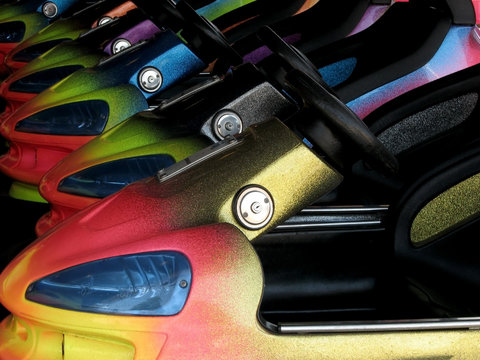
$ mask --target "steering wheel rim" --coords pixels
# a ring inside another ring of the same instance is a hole
[[[179,0],[176,5],[176,8],[185,19],[187,23],[193,25],[194,31],[198,33],[194,35],[194,38],[201,35],[202,39],[200,41],[205,42],[206,39],[209,43],[207,49],[202,52],[206,54],[205,56],[211,56],[212,49],[215,55],[213,59],[221,57],[231,63],[231,65],[237,65],[242,63],[242,58],[232,47],[224,35],[211,21],[200,15],[184,0]],[[198,39],[193,39],[192,41],[196,41]]]
[[[286,80],[305,102],[316,110],[321,115],[321,119],[330,127],[348,141],[352,143],[357,150],[360,151],[360,157],[364,159],[371,167],[387,174],[392,175],[398,172],[399,165],[396,158],[380,141],[370,130],[366,125],[350,108],[315,79],[298,69],[294,69],[286,74]],[[320,148],[322,144],[317,144]]]
[[[334,93],[325,82],[315,66],[305,55],[292,45],[287,43],[275,32],[268,26],[262,26],[257,32],[257,36],[273,53],[277,55],[290,67],[308,74],[312,78],[321,84],[331,92]]]

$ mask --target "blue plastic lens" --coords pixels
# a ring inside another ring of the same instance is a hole
[[[32,93],[38,94],[39,93],[60,81],[77,70],[84,68],[80,65],[72,65],[66,66],[58,67],[37,72],[30,75],[24,77],[14,82],[10,85],[9,90],[13,92]]]
[[[12,60],[19,62],[29,62],[33,60],[54,47],[59,44],[70,39],[66,38],[61,38],[63,39],[58,39],[44,42],[30,46],[13,54]]]
[[[88,100],[86,101],[65,104],[46,109],[30,116],[18,122],[15,127],[16,131],[32,133],[58,135],[77,135],[84,136],[100,134],[104,129],[108,119],[109,113],[109,106],[104,100]]]
[[[348,58],[343,60],[342,60],[323,67],[319,69],[320,74],[322,75],[323,79],[329,86],[333,87],[342,83],[346,81],[352,74],[357,64],[357,58]]]
[[[77,195],[91,197],[102,198],[118,191],[125,186],[138,180],[152,176],[161,169],[171,165],[176,162],[172,156],[163,154],[149,155],[137,157],[121,159],[98,165],[91,167],[76,173],[62,180],[57,188],[61,192]]]
[[[9,22],[0,23],[0,43],[16,43],[22,41],[24,36],[26,27],[24,22],[20,21],[11,21]]]
[[[183,309],[190,290],[192,278],[192,270],[188,260],[184,255],[177,252],[165,251],[127,255],[103,259],[75,266],[52,274],[30,284],[25,295],[27,300],[53,307],[77,311],[108,314],[158,316],[164,316],[175,315]]]

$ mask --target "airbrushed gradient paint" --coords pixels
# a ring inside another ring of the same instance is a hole
[[[240,152],[239,160],[248,155],[238,166],[219,154],[199,167],[162,184],[155,178],[136,183],[73,216],[29,246],[8,265],[0,276],[0,302],[13,313],[0,324],[0,356],[9,359],[40,358],[61,359],[87,353],[101,358],[113,356],[117,359],[319,359],[375,360],[417,358],[426,359],[476,359],[480,350],[480,331],[446,331],[354,333],[313,335],[279,335],[263,326],[258,315],[264,284],[262,265],[251,243],[262,231],[251,232],[241,228],[234,220],[232,213],[232,190],[253,183],[259,183],[271,191],[276,207],[282,214],[274,220],[280,222],[338,184],[339,177],[333,173],[297,139],[286,136],[281,127],[273,128],[280,145],[271,142],[270,133],[256,134],[229,155]],[[183,310],[175,316],[161,317],[104,315],[63,310],[33,303],[25,299],[25,291],[33,281],[71,266],[110,257],[151,251],[177,251],[188,257],[193,273],[190,295]],[[197,179],[213,184],[198,193]],[[251,144],[251,139],[270,149],[263,153]],[[288,191],[298,187],[307,190],[290,197]],[[219,201],[209,202],[204,199],[218,199],[225,204],[218,208]],[[268,127],[280,123],[269,122]],[[223,182],[226,177],[234,181]]]
[[[369,5],[362,18],[356,26],[349,35],[350,36],[360,32],[364,30],[376,22],[388,9],[391,5]],[[397,0],[395,0],[391,3],[400,2]]]
[[[153,22],[149,20],[145,20],[123,33],[113,39],[104,47],[104,51],[109,55],[113,55],[113,50],[112,45],[119,39],[125,39],[129,41],[133,45],[141,41],[151,38],[155,35],[160,33],[161,31]]]
[[[57,190],[59,182],[65,177],[82,169],[118,159],[140,156],[146,154],[160,154],[165,153],[171,155],[177,162],[212,144],[208,139],[200,134],[180,137],[169,126],[163,126],[151,112],[142,112],[137,114],[108,131],[96,137],[61,161],[41,179],[38,189],[43,196],[47,196],[51,206],[51,211],[47,213],[37,222],[35,232],[40,235],[77,211],[99,200],[100,199],[63,193]]]
[[[27,63],[13,60],[13,56],[19,52],[29,47],[48,41],[63,39],[76,39],[83,33],[89,30],[91,21],[84,18],[82,19],[75,17],[69,17],[67,18],[61,18],[52,23],[20,43],[5,57],[5,62],[12,72],[14,72],[27,64]],[[118,17],[122,16],[130,9],[135,8],[134,4],[130,2],[127,2],[107,12],[102,16]],[[99,20],[97,19],[94,24]]]
[[[86,30],[84,22],[59,19],[54,23],[48,26],[44,30],[22,42],[9,53],[5,61],[15,71],[0,84],[0,95],[7,101],[6,112],[0,116],[0,123],[21,105],[37,95],[36,93],[21,93],[8,90],[11,83],[31,74],[56,67],[72,65],[81,65],[86,68],[95,66],[102,57],[103,53],[86,45],[77,43],[63,43],[29,63],[15,62],[12,58],[15,53],[28,47],[47,41],[63,38],[75,39]],[[212,20],[230,11],[249,3],[255,0],[218,0],[196,11],[208,19]],[[150,37],[147,33],[141,34],[136,27],[120,35],[117,38],[128,38],[132,44]],[[135,4],[128,2],[105,14],[112,17],[122,15]],[[156,26],[149,22],[149,27],[142,30],[151,33],[158,33]],[[111,45],[115,40],[114,38],[105,48],[106,54],[111,54]]]
[[[88,353],[90,357],[124,359],[304,359],[384,360],[397,359],[434,359],[471,360],[476,359],[480,350],[479,331],[441,331],[306,335],[277,335],[264,328],[257,318],[264,284],[262,266],[253,247],[239,231],[229,224],[217,224],[175,231],[161,231],[151,236],[127,236],[133,232],[126,233],[88,228],[89,221],[86,217],[77,232],[69,233],[59,230],[31,246],[0,277],[2,284],[0,298],[7,308],[16,310],[15,315],[4,320],[0,326],[0,353],[8,359],[23,359],[26,354],[53,360],[73,357]],[[156,250],[173,250],[186,254],[193,268],[193,281],[190,295],[182,312],[173,317],[142,317],[95,315],[51,308],[26,301],[24,297],[26,285],[44,274],[48,274],[73,264],[107,257]],[[60,234],[64,236],[63,242],[58,241]]]
[[[124,15],[129,11],[134,9],[138,7],[131,1],[127,1],[122,4],[105,13],[97,19],[95,20],[91,26],[91,28],[94,28],[99,26],[98,21],[104,17],[108,17],[113,19]]]
[[[9,122],[18,116],[25,117],[43,108],[45,98],[51,98],[54,87],[42,92],[42,96],[38,96],[29,101],[29,106],[22,106],[0,126],[0,131],[4,137],[12,139],[8,153],[0,157],[0,170],[13,179],[31,184],[37,184],[45,172],[68,154],[93,138],[95,136],[53,136],[36,134],[32,137],[29,133],[14,132],[13,138],[9,133],[12,128]],[[85,92],[75,96],[76,88],[58,87],[67,94],[71,94],[70,102],[76,102],[93,98],[108,101],[110,108],[109,127],[117,123],[125,116],[130,116],[148,107],[145,99],[136,88],[130,85],[121,85],[114,88],[96,89],[93,82],[83,82]],[[92,88],[92,92],[87,91]],[[96,76],[91,74],[92,78]]]
[[[22,14],[15,16],[10,17],[0,21],[3,23],[7,24],[14,21],[22,21],[25,25],[25,32],[22,40],[28,38],[36,33],[49,24],[48,20],[41,14],[33,12],[33,13]],[[9,68],[4,64],[5,56],[13,50],[21,41],[18,42],[10,43],[5,42],[0,44],[0,76],[5,76],[9,73]]]
[[[210,20],[213,20],[227,13],[250,3],[251,3],[257,0],[214,0],[214,1],[197,10],[198,14]]]
[[[66,167],[64,163],[41,181],[40,194],[51,203],[51,211],[43,216],[37,223],[36,230],[39,235],[55,224],[69,216],[79,209],[96,201],[96,199],[77,196],[58,192],[57,187],[61,179],[86,168],[98,164],[123,157],[120,144],[118,148],[118,154],[113,157],[112,149],[108,148],[108,153],[104,154],[99,143],[96,139],[91,142],[93,151],[86,151],[80,150],[77,156],[68,158],[71,163]],[[438,52],[430,62],[415,73],[423,73],[429,70],[435,69],[433,74],[442,77],[459,70],[467,68],[480,62],[480,44],[476,43],[477,28],[457,26],[452,28]],[[137,156],[174,151],[170,142],[167,147],[162,147],[163,136],[158,136],[158,144],[153,144],[151,136],[160,133],[151,129],[146,130],[138,125],[134,125],[139,127],[135,138],[137,143],[143,135],[146,141],[140,145],[131,143],[132,147],[125,142],[121,146],[129,146],[129,156]],[[386,100],[390,100],[402,94],[404,89],[392,85],[398,83],[401,79],[384,87],[383,91],[378,94],[374,91],[370,97],[362,96],[357,100],[348,104],[364,118],[361,107],[371,104],[361,100],[366,98],[377,101],[369,112],[383,104]],[[366,21],[377,19],[387,8],[383,6],[371,12]],[[428,78],[424,78],[424,82],[410,83],[409,90],[420,86],[437,78],[433,75]],[[135,129],[119,128],[117,133],[125,132],[125,140],[127,141],[129,134],[133,134]],[[184,139],[179,138],[179,145],[184,146]],[[127,123],[131,120],[138,124],[138,120],[129,119]],[[152,122],[150,126],[161,126]],[[133,146],[138,146],[137,150],[133,151]]]
[[[52,19],[53,20],[59,17],[66,11],[74,5],[78,0],[55,0],[53,1],[57,8],[57,11],[55,15]],[[43,11],[43,6],[45,2],[43,2],[37,7],[36,11],[40,13],[44,12]]]
[[[6,101],[6,109],[0,116],[0,124],[17,109],[24,104],[38,95],[37,93],[20,92],[10,91],[10,85],[15,82],[28,76],[42,71],[62,66],[75,65],[79,65],[87,68],[95,66],[103,58],[105,54],[97,50],[85,45],[81,45],[77,43],[67,41],[56,46],[44,54],[24,66],[6,78],[0,85],[0,96]]]
[[[105,100],[109,104],[110,114],[104,131],[118,124],[132,115],[148,108],[146,99],[154,95],[140,91],[137,87],[137,76],[144,66],[153,65],[162,70],[163,83],[157,94],[177,82],[202,70],[205,66],[172,31],[166,31],[150,43],[121,53],[122,56],[112,57],[109,61],[92,68],[80,70],[33,98],[4,120],[0,127],[0,134],[11,143],[8,153],[0,157],[0,170],[13,179],[31,184],[38,184],[43,175],[66,155],[92,139],[92,136],[65,136],[35,134],[16,131],[15,127],[18,122],[34,113],[63,104],[93,99]]]
[[[30,1],[22,1],[18,3],[4,4],[0,6],[0,21],[4,21],[8,19],[22,15],[31,13],[35,12],[39,5],[45,1],[43,0],[34,0]]]
[[[28,63],[13,60],[13,56],[22,50],[41,43],[54,40],[61,39],[69,40],[78,38],[78,36],[87,30],[85,27],[85,22],[77,19],[62,18],[45,27],[33,35],[27,38],[16,46],[13,50],[9,52],[5,58],[5,63],[11,70],[13,72],[26,65]]]
[[[422,85],[461,70],[480,63],[480,41],[477,35],[477,28],[469,26],[452,26],[440,48],[431,60],[421,68],[403,77],[376,89],[348,103],[348,106],[362,118],[366,116],[382,105],[396,97]]]

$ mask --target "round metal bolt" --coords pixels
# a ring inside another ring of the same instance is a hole
[[[242,226],[248,229],[257,230],[266,226],[270,221],[274,212],[273,200],[268,191],[258,186],[248,186],[240,191],[235,198],[233,208],[235,216]]]
[[[139,73],[139,77],[138,82],[141,89],[147,92],[155,92],[161,87],[163,80],[162,76],[159,70],[153,67],[146,67]]]
[[[254,202],[251,206],[251,210],[253,213],[258,214],[262,212],[263,208],[262,209],[262,204],[258,202]]]
[[[43,4],[42,10],[43,14],[48,18],[52,18],[56,16],[58,12],[58,8],[56,4],[50,1]]]
[[[186,288],[188,286],[188,282],[185,280],[181,280],[179,284],[180,287],[182,288]]]
[[[226,137],[230,135],[231,136],[235,135],[241,132],[243,128],[243,124],[241,119],[239,115],[231,111],[223,111],[215,115],[212,123],[214,131],[217,137],[222,140]]]
[[[131,43],[126,39],[120,38],[115,41],[112,46],[112,53],[115,54],[116,54],[125,49],[131,46]]]
[[[108,16],[105,16],[101,17],[98,21],[98,26],[104,25],[105,24],[113,20],[111,17]]]

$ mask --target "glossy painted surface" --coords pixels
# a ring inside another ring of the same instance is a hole
[[[131,1],[126,1],[125,3],[121,4],[118,6],[107,12],[94,21],[94,23],[90,26],[93,28],[99,26],[99,22],[103,20],[103,22],[106,20],[103,18],[108,18],[112,19],[123,16],[124,15],[129,11],[134,9],[138,7]]]
[[[43,3],[43,0],[33,0],[31,1],[27,0],[9,4],[5,4],[0,6],[0,21],[11,18],[16,16],[35,12],[39,5]]]
[[[26,65],[27,62],[14,59],[15,55],[24,50],[49,41],[63,41],[76,39],[91,28],[89,27],[96,27],[99,19],[106,16],[113,18],[123,16],[127,11],[136,7],[132,2],[128,2],[116,7],[100,16],[98,20],[97,18],[92,26],[91,24],[92,18],[82,14],[65,18],[61,18],[41,30],[18,44],[5,58],[5,64],[9,67],[11,72],[14,72]],[[97,10],[93,13],[96,14]]]
[[[451,187],[447,190],[429,201],[420,211],[416,216],[412,224],[410,235],[412,243],[415,247],[419,247],[429,244],[443,235],[478,217],[480,210],[479,192],[480,182],[480,175],[477,174]]]
[[[8,26],[9,22],[19,21],[25,23],[25,32],[22,39],[17,42],[8,42],[0,43],[0,63],[4,64],[3,63],[6,55],[12,51],[22,40],[32,36],[43,28],[48,25],[48,20],[41,14],[34,12],[10,17],[0,22]],[[8,74],[9,70],[6,65],[2,65],[1,71],[0,75],[4,76]]]
[[[19,61],[15,61],[14,56],[21,51],[32,46],[49,41],[58,40],[69,40],[74,39],[87,30],[85,21],[81,19],[62,18],[56,21],[37,32],[20,43],[11,51],[5,56],[5,62],[12,72],[16,71],[25,65],[27,62]]]
[[[161,31],[153,22],[149,20],[145,20],[123,33],[116,37],[106,44],[104,51],[111,56],[114,52],[113,47],[116,41],[120,39],[125,39],[129,41],[129,43],[133,45],[137,43],[151,38],[155,35],[160,33]]]
[[[134,115],[115,127],[98,136],[70,154],[44,175],[39,186],[39,190],[44,198],[51,204],[51,211],[39,220],[36,227],[37,235],[41,234],[54,225],[80,209],[98,200],[101,196],[83,192],[87,186],[93,185],[94,178],[102,182],[108,177],[113,182],[124,183],[127,177],[141,179],[139,170],[131,168],[128,175],[112,175],[111,170],[106,167],[116,161],[160,154],[171,156],[178,161],[219,140],[211,129],[213,119],[220,113],[228,109],[235,112],[243,121],[244,128],[256,123],[275,117],[282,119],[297,111],[297,107],[268,82],[255,66],[245,64],[234,69],[229,75],[222,79],[210,77],[202,83],[202,89],[193,95],[193,89],[184,101],[180,96],[176,102],[172,99],[154,111],[145,111]],[[86,183],[77,182],[76,190],[68,191],[58,186],[71,175],[81,177]],[[216,102],[208,101],[214,97]],[[84,170],[89,173],[80,175]],[[95,175],[90,173],[95,168]],[[104,188],[98,184],[97,189]],[[157,167],[150,175],[160,168]]]
[[[477,27],[463,26],[452,26],[441,46],[432,59],[423,67],[397,80],[376,89],[348,103],[348,106],[363,118],[380,106],[392,99],[401,95],[408,91],[435,80],[461,70],[480,63],[480,45]]]
[[[207,138],[199,134],[179,137],[172,127],[162,126],[151,112],[140,112],[112,129],[97,137],[76,151],[72,152],[69,156],[58,164],[42,178],[39,188],[40,192],[48,197],[53,209],[39,220],[36,226],[36,234],[42,234],[62,220],[81,209],[100,200],[96,198],[74,195],[57,191],[58,184],[64,177],[66,173],[72,173],[81,169],[120,159],[152,154],[170,154],[177,162],[212,144]]]
[[[88,153],[84,151],[76,157],[70,157],[70,166],[62,166],[43,180],[40,191],[44,197],[52,203],[52,211],[44,216],[37,224],[38,234],[42,233],[50,226],[73,213],[75,208],[81,208],[97,200],[90,198],[86,198],[58,192],[56,187],[61,179],[69,174],[84,168],[89,161],[91,167],[109,159],[119,158],[122,156],[119,151],[118,157],[103,157],[99,148],[98,151]],[[430,63],[423,68],[425,72],[427,68],[435,71],[440,68],[437,58],[438,55],[447,62],[445,54],[453,49],[457,50],[454,56],[449,56],[448,64],[443,63],[440,65],[448,65],[451,72],[477,64],[480,59],[478,51],[478,44],[471,42],[471,27],[453,27],[436,57]],[[169,145],[168,149],[162,147],[163,137],[158,137],[159,144],[151,147],[151,134],[158,134],[152,130],[144,130],[140,127],[135,139],[145,136],[145,144],[135,151],[135,156],[150,154],[160,151],[161,153],[174,150]],[[364,28],[366,24],[374,23],[388,8],[380,5],[380,7],[370,7],[370,12],[366,13],[364,21],[358,30]],[[383,94],[391,100],[398,94],[391,91]],[[448,75],[448,71],[437,72],[439,77]],[[367,106],[362,101],[358,101],[357,106]],[[470,51],[466,53],[459,50],[464,47]],[[432,75],[426,82],[436,80]],[[401,95],[400,89],[394,89]],[[411,88],[423,85],[420,83]],[[50,185],[46,185],[50,181],[54,182]],[[178,140],[183,144],[182,138]],[[363,96],[362,99],[370,99]],[[90,160],[85,159],[90,156]]]
[[[198,14],[210,20],[213,20],[220,16],[250,3],[254,2],[256,0],[215,0],[196,11]]]
[[[75,215],[25,249],[0,275],[0,301],[14,314],[2,322],[0,329],[0,355],[11,360],[25,357],[59,359],[88,352],[89,356],[112,357],[123,359],[350,359],[476,359],[480,350],[479,331],[430,331],[412,332],[334,333],[319,335],[280,335],[266,329],[259,320],[258,313],[264,285],[262,265],[249,240],[254,240],[261,232],[246,231],[237,224],[232,214],[233,193],[248,184],[259,184],[271,191],[278,214],[274,222],[281,221],[337,185],[341,178],[313,154],[280,123],[273,121],[248,131],[243,140],[221,153],[161,184],[154,178],[134,184]],[[145,317],[105,315],[57,309],[27,301],[24,295],[30,283],[42,277],[71,266],[109,257],[152,251],[177,251],[188,257],[193,273],[191,291],[184,308],[178,315],[167,317]],[[271,130],[279,143],[271,143]],[[281,195],[299,188],[299,193]],[[318,186],[311,188],[312,181]]]
[[[22,105],[39,94],[28,92],[11,91],[10,86],[14,83],[23,79],[28,76],[47,70],[62,66],[78,65],[86,68],[95,66],[104,57],[104,53],[95,49],[72,42],[67,41],[56,46],[44,54],[24,66],[7,77],[0,85],[0,95],[7,102],[7,107],[4,112],[0,116],[0,123]]]
[[[177,82],[200,71],[205,66],[172,32],[165,32],[154,41],[121,53],[94,68],[80,70],[35,97],[16,111],[1,123],[0,132],[10,143],[10,151],[0,158],[0,169],[14,179],[37,185],[44,173],[70,152],[92,139],[92,136],[63,136],[34,134],[16,131],[15,127],[17,123],[26,117],[48,108],[68,103],[96,99],[106,101],[111,109],[105,131],[136,113],[148,108],[146,99],[162,91]],[[152,65],[161,69],[163,77],[162,87],[154,94],[142,92],[136,87],[138,74],[146,65]],[[171,61],[172,57],[178,61]]]
[[[98,49],[94,49],[85,44],[77,43],[58,44],[55,48],[36,59],[29,62],[28,68],[24,62],[14,61],[13,57],[20,51],[47,41],[57,41],[63,39],[75,39],[86,30],[86,23],[84,18],[80,19],[60,19],[33,36],[17,45],[7,56],[5,63],[15,72],[4,80],[0,86],[0,94],[7,102],[6,112],[1,116],[0,121],[24,103],[38,94],[35,93],[9,91],[9,87],[12,83],[32,74],[61,66],[78,65],[85,67],[94,67],[103,55]],[[104,50],[107,54],[111,55],[111,46],[117,38],[127,38],[131,44],[150,38],[155,34],[159,33],[157,26],[148,21],[136,25],[116,38],[107,43]],[[201,8],[197,12],[208,19],[213,20],[227,12],[247,4],[255,0],[218,0]],[[118,17],[135,7],[134,3],[127,2],[107,13],[103,16]]]
[[[37,184],[43,174],[70,152],[92,139],[94,136],[53,136],[36,134],[33,138],[30,133],[15,132],[13,138],[6,133],[4,137],[12,139],[8,153],[0,157],[0,168],[7,174],[17,180],[32,184]],[[129,85],[121,85],[111,89],[100,89],[74,96],[75,88],[65,89],[66,94],[69,90],[72,95],[70,101],[75,102],[91,99],[93,95],[96,99],[109,101],[110,109],[109,126],[113,126],[125,116],[130,116],[147,107],[145,99],[135,88]],[[38,96],[30,100],[28,107],[22,106],[10,117],[5,120],[0,131],[8,131],[8,124],[12,117],[20,115],[25,117],[44,107],[43,98]],[[50,95],[51,88],[42,95]],[[128,98],[128,103],[122,100]]]
[[[0,21],[6,23],[19,20],[25,24],[25,32],[23,38],[13,43],[0,43],[0,62],[3,64],[6,55],[10,53],[15,47],[13,44],[17,45],[26,39],[34,35],[54,21],[74,5],[79,0],[55,0],[54,3],[57,10],[55,16],[49,18],[44,15],[42,11],[42,7],[45,2],[44,0],[40,1],[36,0],[37,1],[22,1],[13,5],[7,5],[0,7]],[[5,63],[2,70],[3,76],[8,73],[9,69]]]

